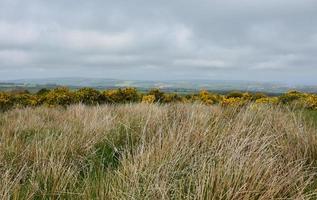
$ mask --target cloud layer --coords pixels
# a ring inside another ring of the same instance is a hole
[[[317,1],[313,0],[225,0],[190,0],[186,1],[176,0],[172,1],[162,0],[158,1],[140,0],[129,1],[125,0],[110,1],[106,0],[56,0],[52,1],[32,0],[0,0],[0,79],[73,76],[99,77],[129,79],[214,79],[279,81],[291,83],[317,83]]]

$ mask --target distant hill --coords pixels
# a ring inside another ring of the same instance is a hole
[[[286,84],[278,83],[243,81],[208,80],[182,80],[160,81],[125,80],[98,78],[68,77],[70,78],[58,78],[36,79],[25,79],[13,80],[1,83],[0,84],[0,89],[13,87],[36,88],[46,87],[50,88],[60,86],[65,86],[77,88],[84,87],[91,87],[100,89],[124,87],[135,87],[144,90],[152,88],[159,88],[166,91],[176,91],[191,92],[203,89],[214,91],[231,91],[235,90],[255,92],[276,93],[282,93],[292,89],[304,92],[317,93],[317,86],[310,86],[300,85],[290,86]]]

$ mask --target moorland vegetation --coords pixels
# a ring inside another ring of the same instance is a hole
[[[242,106],[250,103],[276,105],[281,104],[294,106],[313,110],[317,110],[317,94],[312,94],[295,91],[290,91],[279,96],[269,96],[263,93],[231,92],[225,95],[222,95],[202,90],[198,93],[182,95],[175,93],[165,93],[157,89],[152,89],[145,93],[138,92],[135,88],[123,88],[101,91],[91,88],[83,88],[73,91],[65,87],[60,87],[52,90],[42,89],[36,93],[32,94],[26,90],[9,92],[0,92],[0,110],[4,111],[13,108],[32,107],[44,105],[52,107],[57,106],[61,106],[65,107],[74,104],[81,103],[87,105],[115,104],[134,103],[158,103],[162,104],[169,103],[190,103],[199,102],[203,104],[210,105],[233,106]]]
[[[26,91],[0,92],[0,199],[161,199],[301,199],[317,199],[317,193],[317,111],[317,95],[292,91],[279,96],[270,96],[260,93],[252,93],[232,92],[225,95],[216,94],[203,90],[196,94],[179,95],[175,93],[165,93],[156,88],[142,94],[133,88],[129,88],[101,91],[90,88],[71,90],[67,88],[58,88],[51,90],[43,89],[34,94]]]
[[[317,194],[317,129],[299,113],[279,105],[275,106],[266,104],[251,104],[244,106],[228,106],[178,103],[172,104],[160,104],[136,103],[130,104],[87,106],[83,104],[70,105],[65,108],[41,106],[13,109],[0,114],[0,199],[152,199],[264,199],[317,199]],[[69,102],[66,97],[58,102]]]

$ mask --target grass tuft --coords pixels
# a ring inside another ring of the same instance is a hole
[[[317,198],[316,168],[317,164],[317,130],[312,123],[316,113],[287,109],[283,107],[263,105],[249,105],[242,107],[231,107],[209,106],[197,104],[171,104],[167,105],[141,104],[86,106],[80,104],[70,106],[65,109],[40,107],[34,108],[16,109],[0,114],[0,199],[312,199]]]

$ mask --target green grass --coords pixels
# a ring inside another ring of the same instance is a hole
[[[312,122],[317,128],[317,111],[313,110],[305,110],[304,113],[305,118],[310,122]]]

